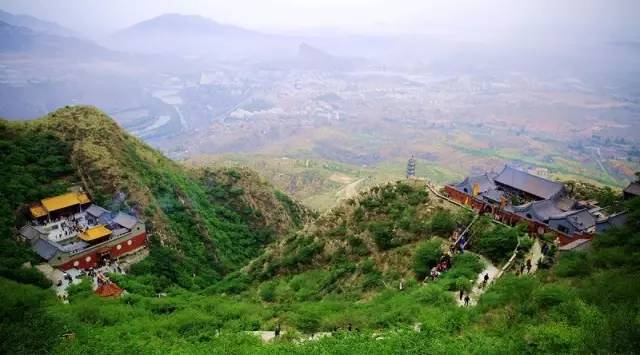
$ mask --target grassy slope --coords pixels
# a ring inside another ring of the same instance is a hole
[[[358,298],[364,293],[386,287],[398,287],[400,280],[408,281],[416,278],[413,268],[413,261],[416,249],[423,242],[435,238],[441,240],[448,238],[453,229],[470,221],[470,214],[427,194],[423,183],[415,181],[376,186],[354,198],[345,201],[339,206],[331,210],[303,230],[270,246],[264,254],[249,265],[237,282],[254,282],[275,279],[262,285],[262,292],[271,292],[284,299],[305,300],[300,295],[306,292],[317,297],[330,294],[343,294]],[[455,279],[447,283],[447,288],[458,289],[455,283],[462,281]]]
[[[467,353],[488,354],[539,353],[633,353],[640,347],[640,307],[637,260],[640,255],[640,200],[627,207],[633,211],[627,228],[600,236],[591,253],[562,255],[554,269],[541,271],[534,277],[505,276],[482,297],[477,308],[467,309],[455,306],[448,291],[451,281],[448,277],[423,288],[407,277],[404,291],[380,283],[404,276],[418,242],[431,234],[447,236],[452,224],[432,206],[422,205],[427,197],[401,185],[391,185],[355,199],[324,216],[316,225],[279,243],[267,256],[258,259],[248,272],[236,273],[203,292],[170,287],[167,297],[155,298],[157,282],[178,270],[167,266],[174,262],[183,266],[181,258],[198,260],[194,250],[175,255],[169,248],[153,247],[158,263],[140,276],[117,279],[131,294],[118,300],[99,299],[88,290],[85,282],[73,290],[70,305],[59,304],[50,292],[24,283],[39,283],[21,275],[0,275],[0,334],[10,335],[0,340],[0,353],[134,353],[295,353]],[[219,202],[240,197],[238,187],[247,185],[234,181],[234,173],[217,172],[205,179],[206,172],[188,173],[172,167],[157,173],[145,157],[134,163],[149,164],[148,170],[135,170],[136,178],[150,173],[149,201],[156,204],[167,220],[167,232],[205,233],[209,222],[196,220],[197,216],[221,219],[213,225],[226,231],[251,230],[250,221],[244,221],[234,204]],[[2,122],[0,133],[3,164],[36,164],[28,169],[13,168],[3,178],[13,187],[2,190],[1,203],[11,209],[38,196],[64,187],[80,177],[95,178],[86,171],[76,175],[73,162],[64,160],[68,155],[77,159],[77,140],[60,140],[56,130],[37,124],[15,125]],[[362,330],[358,333],[340,333],[334,337],[299,345],[286,340],[268,346],[242,333],[247,330],[272,329],[277,321],[290,333],[343,328],[350,322]],[[52,171],[49,164],[38,164],[43,158],[34,154],[48,155],[60,160],[61,171]],[[48,138],[46,148],[32,142],[37,130]],[[96,195],[110,196],[108,186],[92,192]],[[69,330],[75,334],[75,340],[65,340],[60,336]],[[422,333],[410,330],[416,322],[422,323]],[[51,178],[57,179],[53,186],[40,186]],[[264,273],[276,259],[280,264]],[[96,163],[85,162],[91,172]],[[363,243],[353,243],[353,236],[360,238]],[[127,190],[130,197],[140,192]],[[364,203],[366,211],[356,212]]]
[[[88,352],[110,354],[137,352],[142,354],[163,352],[184,353],[308,354],[313,353],[359,354],[432,353],[444,354],[583,353],[634,353],[640,344],[638,316],[640,310],[638,282],[630,282],[638,278],[640,200],[636,200],[631,207],[632,217],[627,227],[600,237],[590,254],[565,253],[551,270],[539,270],[538,275],[518,277],[508,274],[482,296],[476,308],[462,308],[455,305],[447,288],[447,277],[424,287],[408,279],[403,290],[379,286],[356,293],[327,292],[338,264],[316,267],[293,275],[282,274],[266,283],[274,286],[275,299],[265,301],[265,288],[241,290],[234,295],[218,293],[213,289],[202,293],[174,289],[164,298],[143,296],[132,287],[130,296],[115,300],[99,299],[81,285],[73,290],[70,305],[62,305],[51,300],[51,294],[0,279],[0,293],[13,307],[11,322],[0,323],[9,334],[20,334],[31,326],[49,322],[61,325],[47,336],[33,339],[30,348],[41,349],[52,345],[57,353],[79,354]],[[290,336],[274,344],[266,345],[243,333],[248,330],[273,329],[276,323],[281,323]],[[300,332],[330,330],[336,327],[343,329],[333,337],[299,345],[289,340]],[[77,334],[74,341],[60,340],[57,335],[66,328]],[[361,330],[357,334],[343,331],[349,322]],[[21,305],[15,300],[20,294],[34,295]],[[29,321],[25,322],[13,312],[29,312]],[[411,330],[416,323],[421,323],[421,333]],[[13,338],[9,345],[24,343]],[[370,269],[365,274],[375,274],[376,270]]]
[[[52,113],[41,119],[26,123],[2,122],[2,149],[7,153],[4,157],[8,169],[0,205],[4,209],[3,243],[10,238],[10,227],[14,225],[11,212],[27,203],[62,191],[71,184],[79,183],[100,203],[110,206],[116,196],[124,194],[126,203],[124,207],[138,211],[146,220],[153,237],[150,257],[136,267],[134,272],[153,276],[145,281],[158,290],[175,283],[188,288],[209,285],[223,274],[238,268],[257,255],[263,246],[275,237],[275,231],[282,231],[292,228],[308,217],[308,211],[289,200],[285,200],[270,186],[264,183],[246,184],[247,190],[238,195],[232,184],[219,184],[207,178],[202,172],[191,172],[171,161],[137,139],[127,134],[112,120],[97,109],[89,107],[69,107]],[[259,220],[257,214],[279,213],[280,219]],[[260,195],[262,204],[251,204],[247,199],[254,195]],[[240,181],[254,181],[254,177],[238,176]],[[269,200],[269,210],[259,211]],[[228,170],[220,175],[238,174]]]
[[[219,156],[201,156],[191,159],[188,163],[195,166],[206,166],[210,164],[237,167],[245,166],[257,171],[278,188],[294,197],[312,208],[319,210],[327,210],[336,205],[345,198],[344,189],[349,184],[360,181],[356,186],[356,192],[366,191],[371,187],[379,184],[404,178],[406,166],[406,160],[390,160],[374,166],[359,166],[340,162],[314,158],[284,158],[279,156],[259,155],[244,155],[227,154]],[[463,179],[462,175],[451,170],[419,159],[416,174],[438,183],[443,183]]]

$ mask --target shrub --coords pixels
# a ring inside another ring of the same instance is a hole
[[[443,254],[442,249],[442,241],[434,238],[423,242],[417,248],[413,258],[413,270],[418,279],[424,279],[428,274],[430,269],[438,263]]]
[[[534,243],[533,239],[528,236],[524,236],[519,239],[520,243],[519,248],[520,251],[527,252],[530,250]]]
[[[511,255],[517,244],[519,231],[517,229],[500,226],[497,226],[485,233],[475,236],[473,242],[473,248],[479,253],[486,256],[494,262],[500,262],[506,259]]]
[[[418,288],[412,295],[415,297],[415,300],[423,304],[433,306],[440,306],[445,305],[452,304],[452,299],[451,295],[444,290],[441,286],[434,284],[428,284],[427,286]]]
[[[316,315],[304,310],[302,310],[297,312],[294,316],[292,320],[295,327],[299,330],[303,332],[308,334],[316,332],[319,328],[320,323],[317,315]]]
[[[353,253],[362,256],[369,254],[369,250],[366,245],[362,239],[356,236],[350,236],[346,239]]]
[[[271,281],[271,282],[264,282],[260,289],[260,296],[263,301],[268,302],[272,302],[275,300],[276,296],[276,289],[277,285],[276,282]]]
[[[468,291],[472,290],[473,283],[477,277],[478,273],[483,270],[484,265],[476,255],[468,254],[457,254],[452,261],[452,267],[442,275],[441,282],[445,288],[451,291],[457,291],[461,289]]]
[[[382,276],[380,272],[374,271],[364,275],[364,278],[362,284],[362,289],[363,291],[367,291],[382,286]]]
[[[569,252],[565,254],[562,254],[558,263],[555,268],[555,274],[561,277],[566,277],[583,276],[588,275],[591,271],[591,265],[588,258],[587,254],[583,252]]]
[[[379,250],[386,250],[390,249],[394,247],[392,226],[391,224],[382,222],[374,222],[369,225],[369,229],[372,233],[376,244]]]
[[[447,236],[451,234],[456,227],[456,223],[452,213],[447,210],[442,209],[438,209],[431,218],[431,230],[436,233],[442,236]]]

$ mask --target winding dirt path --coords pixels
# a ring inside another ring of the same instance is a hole
[[[364,177],[360,179],[355,181],[345,186],[336,193],[339,199],[347,199],[356,196],[358,192],[357,188],[359,184],[363,181],[364,181]]]
[[[469,295],[470,299],[469,306],[475,306],[477,302],[480,297],[488,288],[499,276],[501,270],[494,266],[489,260],[483,256],[475,253],[471,254],[478,256],[485,265],[485,268],[478,275],[472,290]],[[456,301],[459,306],[464,306],[464,299],[461,300],[458,292],[454,292]],[[483,288],[484,276],[488,274],[489,275],[489,279],[486,285]],[[465,253],[470,253],[472,252],[465,251]]]

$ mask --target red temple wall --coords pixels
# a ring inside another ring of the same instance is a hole
[[[521,222],[527,223],[530,235],[540,235],[546,233],[553,233],[558,239],[560,245],[565,245],[577,239],[592,239],[594,234],[579,234],[569,235],[553,229],[544,223],[537,221],[509,212],[500,210],[495,211],[496,206],[484,202],[472,196],[458,190],[451,186],[447,185],[444,188],[447,195],[452,199],[460,203],[464,204],[481,213],[490,213],[494,219],[513,226]]]
[[[142,233],[128,239],[124,239],[118,243],[109,247],[108,252],[111,258],[116,258],[122,255],[133,251],[146,245],[146,233]],[[72,268],[83,269],[88,269],[94,267],[96,267],[99,260],[98,249],[86,253],[77,255],[67,262],[57,267],[63,270],[67,270]]]

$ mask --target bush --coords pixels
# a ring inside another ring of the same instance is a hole
[[[495,226],[494,228],[483,234],[477,235],[474,238],[472,246],[474,250],[481,254],[486,256],[494,262],[500,262],[505,260],[511,255],[517,244],[519,231],[517,229],[500,226]]]
[[[456,227],[456,223],[454,217],[450,211],[442,209],[438,209],[431,218],[431,228],[432,232],[444,236],[448,237],[453,231]]]
[[[270,281],[272,282],[266,282],[261,286],[260,291],[260,296],[263,301],[268,302],[272,302],[275,300],[276,296],[276,289],[277,285],[276,282]]]
[[[524,236],[519,239],[520,243],[519,247],[519,251],[525,252],[525,253],[529,251],[533,245],[534,244],[534,240],[528,236]]]
[[[317,315],[311,313],[303,310],[296,313],[292,320],[295,327],[299,330],[303,332],[308,334],[316,332],[319,328],[320,323]]]
[[[392,229],[392,225],[388,223],[379,222],[375,222],[370,224],[369,229],[373,235],[376,244],[379,250],[386,250],[390,249],[395,246],[393,240],[394,235]]]
[[[423,242],[417,248],[413,258],[413,270],[418,279],[424,279],[428,274],[431,268],[435,266],[439,261],[443,254],[442,249],[442,241],[434,238]]]
[[[411,295],[415,297],[415,300],[423,304],[431,306],[440,306],[452,304],[452,299],[451,295],[438,285],[434,284],[428,284],[427,286],[419,288]]]
[[[555,268],[555,274],[561,277],[567,277],[584,276],[590,274],[591,270],[591,265],[588,258],[587,254],[583,252],[567,252],[569,253],[562,254],[560,258],[558,263]]]
[[[457,254],[452,261],[452,267],[442,275],[440,283],[441,282],[445,288],[451,291],[458,291],[461,289],[468,291],[472,290],[473,282],[476,280],[478,273],[484,269],[484,265],[476,255],[468,254]]]
[[[542,309],[551,307],[556,306],[562,303],[571,301],[575,298],[575,294],[565,287],[558,285],[548,285],[538,289],[534,293],[534,301],[538,307]]]

